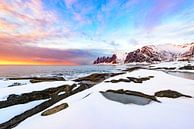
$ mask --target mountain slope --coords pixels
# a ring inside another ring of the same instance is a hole
[[[194,43],[190,43],[192,44],[176,45],[171,44],[157,45],[151,45],[145,46],[132,52],[129,52],[125,60],[125,63],[136,62],[149,62],[151,63],[157,61],[166,61],[183,60],[190,60],[194,54]]]

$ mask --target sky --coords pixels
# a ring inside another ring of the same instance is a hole
[[[131,51],[142,46],[151,44],[176,43],[174,44],[190,43],[194,41],[194,0],[0,0],[0,64],[3,65],[7,64],[14,65],[26,64],[29,65],[83,65],[92,63],[96,57],[104,55],[110,55],[115,52],[120,51]]]

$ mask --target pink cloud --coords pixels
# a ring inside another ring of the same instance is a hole
[[[73,49],[65,50],[52,49],[36,47],[25,46],[18,44],[13,45],[14,40],[13,38],[13,42],[8,43],[0,42],[0,63],[4,61],[12,61],[22,62],[27,62],[25,63],[32,62],[37,62],[40,64],[64,64],[69,65],[69,64],[73,65],[84,64],[89,64],[91,60],[93,60],[94,59],[93,54],[88,51],[84,50]],[[1,38],[0,41],[2,41]]]
[[[2,0],[0,3],[0,33],[0,43],[4,43],[3,45],[9,44],[16,45],[21,45],[25,46],[31,44],[31,43],[35,44],[39,41],[43,40],[44,39],[48,39],[54,37],[65,35],[66,32],[68,36],[73,33],[71,31],[67,29],[61,28],[63,30],[62,32],[56,29],[53,25],[58,22],[58,15],[53,12],[45,9],[41,0],[16,1],[10,1]]]

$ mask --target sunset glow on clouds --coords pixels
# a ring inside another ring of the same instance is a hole
[[[119,50],[132,50],[133,48],[149,44],[172,43],[179,43],[194,42],[194,0],[0,0],[0,64],[52,64],[71,65],[88,64],[98,56],[104,54],[111,54],[111,52]]]

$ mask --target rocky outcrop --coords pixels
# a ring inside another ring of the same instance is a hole
[[[48,108],[61,100],[66,98],[70,96],[80,92],[84,90],[88,89],[87,85],[84,85],[80,84],[80,86],[76,88],[74,88],[70,90],[69,91],[59,95],[55,95],[53,96],[48,100],[47,100],[44,102],[38,105],[33,108],[23,112],[22,114],[16,116],[5,122],[0,124],[0,129],[11,129],[16,126],[23,121],[29,117],[30,117]]]
[[[101,64],[105,63],[112,64],[116,64],[117,63],[116,58],[117,60],[117,56],[114,54],[113,53],[112,57],[108,57],[102,56],[104,57],[99,57],[92,63],[95,64]]]
[[[188,65],[186,66],[181,67],[178,69],[183,70],[194,70],[194,66]]]
[[[110,81],[104,81],[107,82],[115,83],[124,82],[128,82],[141,83],[144,81],[150,80],[150,79],[154,77],[155,76],[150,76],[146,77],[142,77],[138,78],[132,77],[127,77],[127,79],[121,79],[123,78],[116,80],[114,79]]]
[[[7,100],[3,101],[0,101],[0,109],[3,108],[19,104],[22,104],[37,100],[41,100],[48,99],[53,97],[58,96],[59,93],[64,92],[68,94],[70,93],[72,89],[76,87],[75,83],[74,85],[65,85],[53,88],[51,88],[39,91],[35,91],[28,93],[24,93],[20,95],[12,94],[7,97]]]
[[[184,97],[191,98],[193,97],[191,96],[180,93],[176,91],[170,90],[164,90],[162,91],[157,92],[156,91],[155,96],[160,97],[174,98]]]
[[[74,81],[88,84],[94,85],[101,82],[110,77],[111,77],[115,76],[120,75],[125,73],[93,73],[95,74],[87,75],[89,76],[79,78],[74,80]]]

